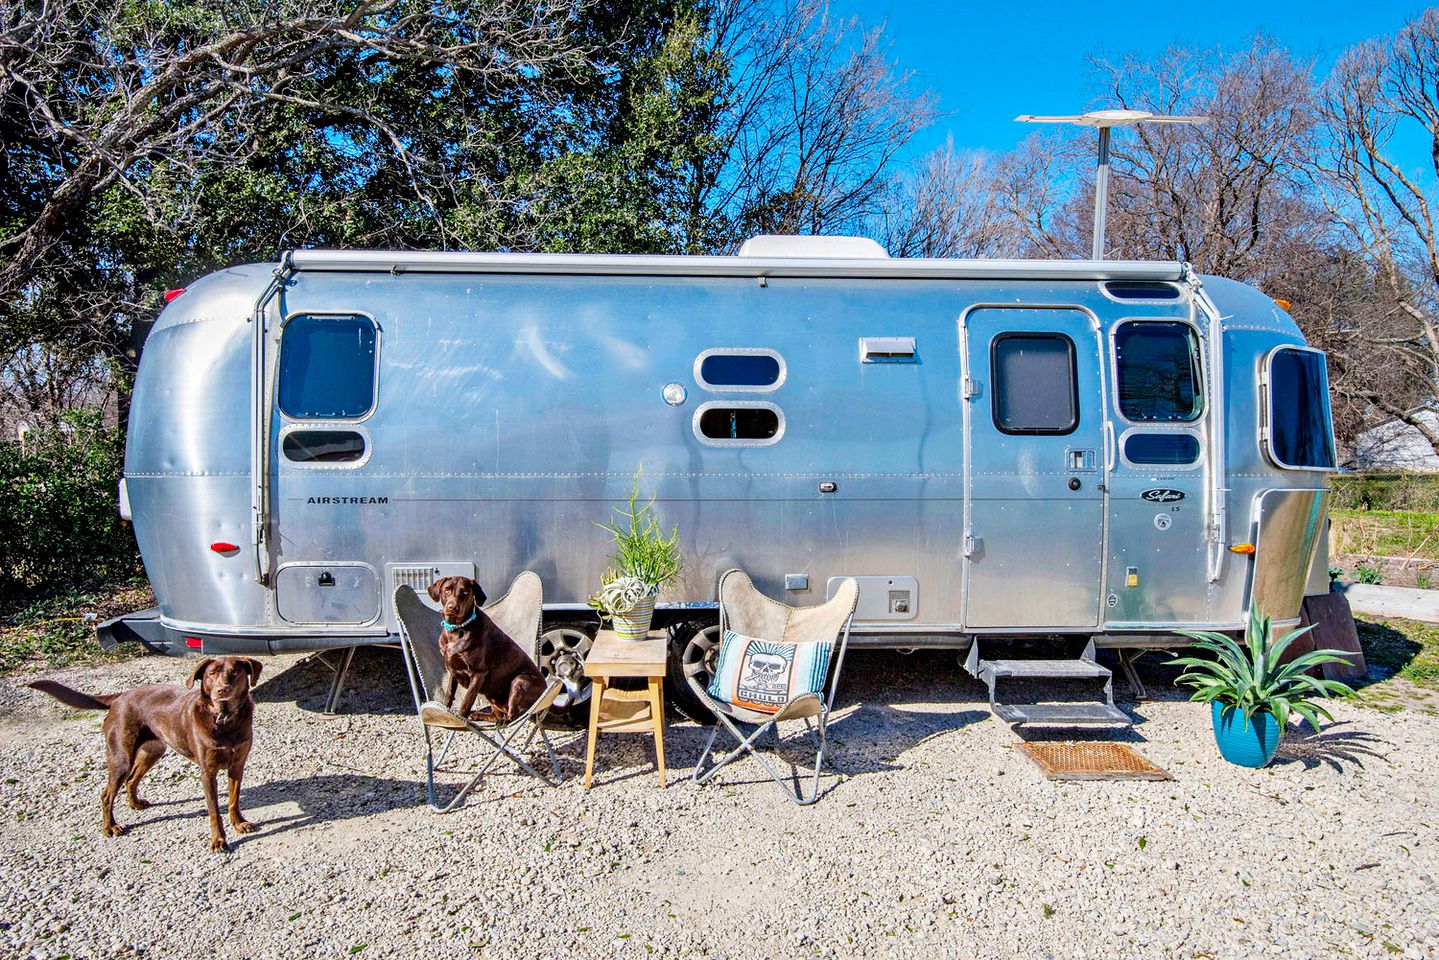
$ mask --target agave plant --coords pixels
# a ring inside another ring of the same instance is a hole
[[[1313,627],[1297,629],[1274,641],[1272,619],[1252,609],[1243,647],[1233,637],[1210,631],[1178,631],[1194,640],[1195,646],[1213,653],[1215,658],[1181,657],[1168,662],[1187,668],[1175,683],[1195,687],[1191,701],[1223,703],[1222,715],[1236,708],[1244,714],[1246,726],[1256,713],[1270,713],[1283,731],[1291,713],[1301,716],[1317,731],[1320,717],[1333,721],[1332,715],[1319,704],[1311,702],[1310,697],[1354,696],[1354,690],[1342,682],[1312,677],[1306,671],[1325,663],[1350,663],[1341,651],[1329,649],[1311,651],[1281,665],[1281,657],[1292,642]]]

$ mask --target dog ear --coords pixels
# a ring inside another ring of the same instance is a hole
[[[428,593],[431,599],[436,602],[440,601],[444,584],[449,579],[448,577],[437,580],[428,587]]]
[[[473,588],[475,601],[475,606],[478,608],[483,606],[487,599],[487,595],[478,582],[472,579],[471,582]]]
[[[210,665],[215,662],[213,658],[205,658],[198,663],[187,680],[186,683],[187,688],[193,687],[194,683],[201,678]]]
[[[262,664],[258,659],[246,657],[239,659],[240,664],[246,669],[250,676],[251,685],[257,682],[262,672]]]

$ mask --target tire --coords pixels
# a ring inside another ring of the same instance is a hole
[[[578,685],[578,692],[573,695],[567,690],[559,693],[552,715],[568,723],[581,724],[587,722],[591,683],[580,668],[592,645],[599,625],[592,621],[564,621],[545,624],[540,640],[538,662],[543,674],[548,681],[558,670],[572,677]]]
[[[716,721],[714,714],[695,696],[685,678],[684,668],[687,663],[700,662],[706,664],[702,674],[707,683],[718,650],[719,630],[717,619],[693,619],[675,623],[669,629],[669,648],[668,667],[665,679],[665,697],[684,717],[703,725],[713,725]]]

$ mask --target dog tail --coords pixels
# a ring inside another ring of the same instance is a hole
[[[28,683],[29,687],[45,693],[70,706],[82,709],[108,710],[116,694],[93,695],[78,691],[52,680],[39,680]]]

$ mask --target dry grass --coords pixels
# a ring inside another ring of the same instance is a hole
[[[154,605],[153,595],[146,580],[133,580],[83,591],[72,588],[0,611],[0,674],[24,668],[108,662],[127,659],[144,651],[139,645],[124,644],[107,653],[100,649],[95,633],[96,624],[115,616]]]

